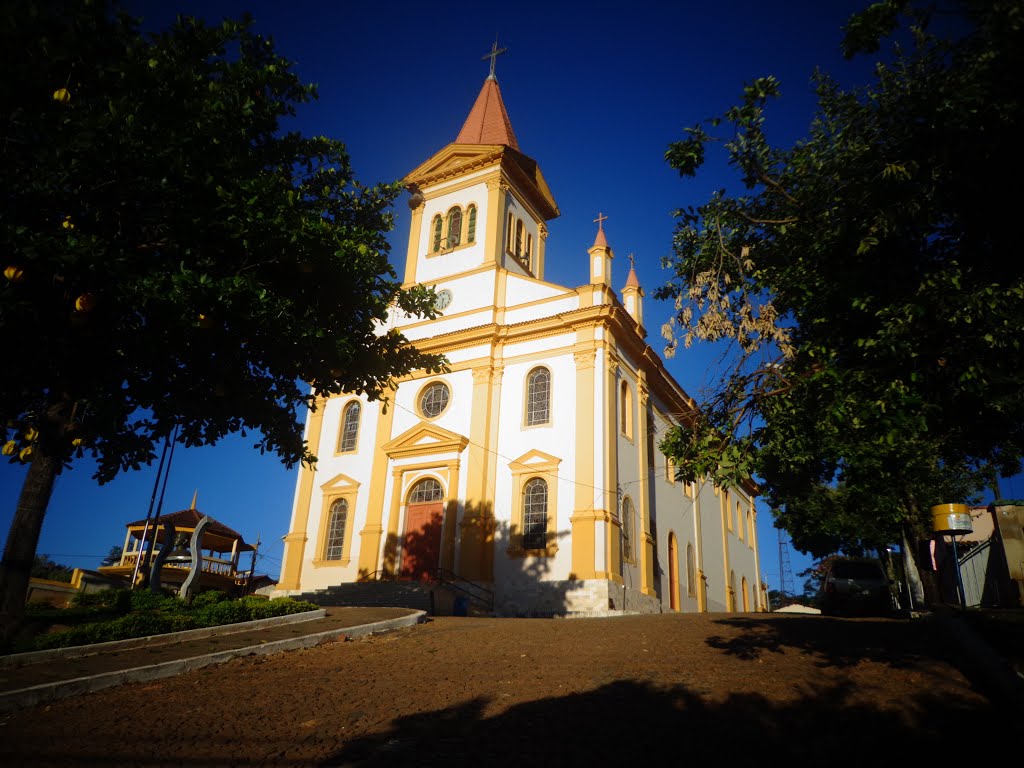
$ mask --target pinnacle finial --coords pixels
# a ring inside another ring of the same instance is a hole
[[[199,489],[195,489],[193,498],[190,509],[194,510],[196,509],[198,490]]]
[[[603,227],[602,225],[604,220],[607,220],[608,217],[599,212],[598,217],[594,221],[599,224],[599,231],[603,231]]]
[[[508,48],[498,48],[498,40],[497,35],[495,41],[492,45],[491,52],[483,57],[482,60],[490,59],[490,69],[488,79],[496,80],[495,67],[495,61],[497,56],[507,52]]]

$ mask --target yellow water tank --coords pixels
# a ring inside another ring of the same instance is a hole
[[[967,504],[950,503],[932,506],[930,509],[932,517],[932,528],[935,533],[956,535],[969,533],[973,531],[972,521]]]

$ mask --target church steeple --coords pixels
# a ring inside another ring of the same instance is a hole
[[[644,293],[636,274],[633,254],[629,254],[630,265],[630,269],[627,281],[622,291],[623,302],[627,312],[636,322],[638,326],[642,328],[643,324],[642,301]]]
[[[517,150],[519,149],[501,94],[495,74],[495,58],[508,49],[498,49],[496,40],[492,47],[491,53],[481,58],[491,60],[490,72],[463,126],[456,139],[454,144],[480,144],[505,145]]]
[[[491,62],[490,72],[456,139],[408,174],[403,181],[411,196],[408,201],[412,212],[405,273],[405,284],[434,284],[488,265],[540,280],[544,279],[547,222],[560,214],[537,162],[521,151],[510,122],[494,72],[494,60],[502,51],[495,43],[486,58]]]
[[[608,217],[600,213],[594,221],[599,225],[593,246],[587,251],[591,258],[590,267],[590,283],[596,285],[603,285],[611,287],[611,266],[614,255],[608,244],[603,228],[603,223]]]

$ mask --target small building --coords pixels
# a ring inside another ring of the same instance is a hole
[[[266,577],[257,577],[252,571],[253,557],[241,555],[256,552],[256,546],[246,543],[238,532],[212,518],[203,533],[201,543],[202,557],[200,583],[202,589],[217,589],[234,595],[251,591],[254,585],[266,586]],[[128,584],[140,577],[135,565],[152,548],[148,564],[150,568],[154,559],[164,545],[167,526],[173,525],[176,536],[183,536],[186,547],[197,526],[204,516],[193,504],[191,508],[160,517],[156,524],[156,534],[154,539],[153,522],[143,519],[128,523],[122,554],[119,563],[109,566],[102,566],[98,569],[100,574],[121,579]],[[171,587],[182,584],[190,570],[190,562],[166,562],[161,571],[161,583]]]

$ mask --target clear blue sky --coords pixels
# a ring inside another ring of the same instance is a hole
[[[666,278],[659,261],[671,250],[674,209],[702,203],[715,188],[737,186],[724,164],[714,157],[698,180],[683,180],[663,162],[668,143],[681,137],[683,129],[734,104],[746,80],[771,73],[782,80],[783,95],[769,114],[769,135],[785,143],[801,136],[815,105],[809,79],[818,65],[844,82],[864,81],[870,61],[844,62],[839,54],[840,26],[862,3],[845,0],[772,2],[725,0],[715,3],[532,2],[440,5],[417,2],[153,2],[128,2],[127,7],[153,29],[165,26],[176,13],[198,15],[212,22],[251,10],[257,31],[270,35],[304,80],[319,84],[320,100],[301,109],[294,127],[305,133],[336,137],[347,143],[360,182],[396,181],[455,138],[487,74],[486,54],[495,38],[509,51],[497,59],[497,77],[521,150],[539,162],[562,213],[550,224],[546,279],[572,287],[588,281],[586,250],[593,242],[597,212],[606,213],[605,231],[617,257],[612,276],[617,287],[625,282],[629,253],[635,254],[640,281],[649,294],[644,307],[651,345],[662,351],[659,329],[671,308],[649,296]],[[252,439],[234,437],[216,446],[176,451],[163,508],[165,513],[188,507],[197,488],[199,509],[241,532],[249,542],[262,538],[259,571],[278,576],[297,473],[252,449]],[[59,477],[37,551],[69,565],[94,568],[111,546],[123,543],[125,521],[146,517],[157,466],[124,475],[102,488],[90,479],[92,468],[85,463]],[[715,353],[700,348],[681,352],[667,367],[695,398],[718,376]],[[767,509],[759,508],[762,573],[773,590],[779,583],[778,535]],[[24,469],[0,464],[0,536],[6,536]],[[410,214],[403,198],[396,207],[397,225],[391,237],[392,261],[401,275]],[[1003,496],[1024,497],[1024,482],[1003,480]],[[810,560],[791,550],[790,561],[794,578]]]

